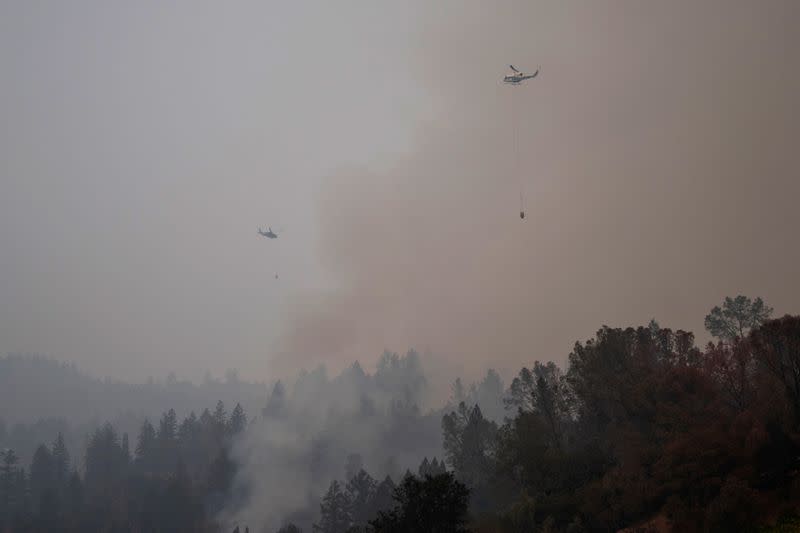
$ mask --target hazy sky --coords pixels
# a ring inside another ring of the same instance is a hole
[[[643,324],[654,316],[665,326],[701,331],[703,315],[726,295],[761,295],[781,313],[800,313],[799,183],[800,5],[797,1],[509,2],[416,0],[408,2],[2,2],[0,16],[0,352],[34,352],[76,362],[95,374],[134,379],[174,371],[191,379],[237,367],[243,376],[267,380],[292,368],[325,361],[332,369],[357,358],[372,362],[384,348],[430,350],[467,373],[491,365],[507,371],[540,358],[563,362],[574,341],[589,338],[598,327]],[[509,62],[542,74],[526,86],[510,88],[499,82]],[[254,230],[269,225],[286,229],[277,241],[261,239]],[[525,192],[527,220],[518,219],[520,186]],[[513,116],[517,115],[519,159],[515,159]]]

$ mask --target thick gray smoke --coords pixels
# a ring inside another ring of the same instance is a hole
[[[375,374],[366,374],[358,363],[353,365],[334,378],[328,378],[324,368],[302,373],[290,388],[278,383],[261,415],[234,444],[231,456],[239,466],[233,493],[244,495],[243,499],[231,502],[219,519],[226,524],[238,523],[273,531],[288,519],[308,529],[316,519],[321,497],[333,479],[348,481],[348,471],[362,467],[379,481],[389,474],[396,480],[408,469],[415,472],[423,457],[442,457],[440,421],[442,412],[428,410],[424,405],[428,387],[419,356],[413,352],[401,357],[386,352],[379,360]]]
[[[468,1],[459,10],[432,16],[419,45],[417,72],[438,103],[418,129],[412,150],[380,165],[348,167],[327,177],[315,203],[319,224],[318,259],[340,286],[337,291],[299,296],[287,312],[283,335],[273,354],[275,370],[323,361],[333,369],[387,348],[418,346],[445,360],[431,378],[439,392],[458,375],[474,378],[490,366],[507,376],[536,359],[564,362],[574,341],[589,338],[601,325],[628,326],[656,318],[663,324],[702,333],[703,314],[726,294],[760,294],[780,312],[800,296],[795,272],[800,266],[800,250],[792,244],[800,213],[791,205],[800,192],[791,140],[798,138],[798,108],[794,103],[800,79],[784,51],[795,38],[785,20],[797,4],[773,2],[770,9],[752,9],[747,2],[673,3],[644,8],[635,3],[541,6],[519,2],[501,7]],[[289,479],[320,493],[329,480],[309,484],[302,474],[277,466],[255,442],[240,456],[243,468],[263,482],[253,501],[264,501]],[[508,88],[499,81],[508,62],[529,70],[541,65],[541,75],[527,86]],[[518,219],[520,188],[525,195],[526,220]],[[275,468],[277,485],[270,485],[271,468]]]
[[[384,165],[347,168],[328,176],[315,204],[320,227],[319,259],[342,288],[329,294],[304,295],[289,312],[274,364],[279,368],[322,359],[332,367],[385,348],[423,347],[473,376],[489,365],[509,373],[537,358],[563,362],[573,342],[590,337],[602,324],[626,326],[656,318],[665,324],[701,333],[703,313],[728,293],[761,294],[780,312],[800,295],[795,273],[800,267],[800,250],[792,244],[800,213],[792,206],[800,191],[792,139],[798,138],[797,73],[785,51],[795,38],[786,20],[797,3],[775,1],[767,8],[746,2],[676,3],[644,7],[636,3],[542,6],[520,1],[496,6],[478,2],[459,3],[460,9],[431,14],[414,62],[421,81],[439,103],[419,126],[412,151]],[[499,83],[509,61],[526,70],[542,65],[540,77],[518,88]],[[518,219],[520,187],[525,194],[526,221]]]

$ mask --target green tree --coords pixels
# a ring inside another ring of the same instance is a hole
[[[320,520],[318,524],[313,525],[314,530],[323,533],[345,533],[352,523],[350,511],[350,502],[347,494],[342,488],[339,482],[334,480],[329,487],[320,505]]]
[[[123,458],[126,464],[129,464],[131,460],[130,448],[128,434],[127,432],[122,434],[122,438],[121,447],[123,455]]]
[[[118,434],[111,424],[108,423],[97,429],[91,437],[86,450],[86,460],[85,483],[88,491],[101,502],[116,496],[116,492],[120,487],[120,483],[125,473],[127,463],[123,454]]]
[[[262,410],[262,414],[263,418],[278,417],[285,415],[287,406],[286,393],[285,387],[279,379],[275,384],[266,405]]]
[[[751,348],[751,344],[748,339],[738,338],[731,342],[710,343],[706,349],[704,365],[706,372],[718,387],[724,401],[733,409],[739,412],[743,412],[750,407],[755,397],[755,379],[758,369],[758,364]]]
[[[223,494],[227,494],[232,485],[236,470],[236,466],[230,458],[226,449],[222,448],[219,452],[214,460],[209,467],[209,476],[208,485],[210,490]]]
[[[135,452],[136,454],[136,463],[139,468],[146,472],[151,471],[156,465],[157,450],[156,433],[154,426],[150,423],[148,419],[145,419],[141,427]]]
[[[773,377],[786,398],[794,417],[795,426],[800,428],[800,316],[787,316],[782,318],[769,321],[751,333],[750,340],[756,358]]]
[[[742,295],[738,295],[734,298],[726,297],[722,307],[715,306],[705,318],[705,327],[713,336],[726,341],[732,341],[738,338],[743,338],[752,330],[758,327],[769,319],[773,311],[771,307],[765,305],[761,298],[751,299]]]
[[[41,503],[47,493],[54,494],[56,487],[56,472],[53,455],[45,445],[39,445],[34,453],[30,469],[29,480],[29,486],[34,505],[41,511]]]
[[[174,409],[171,409],[163,414],[159,423],[159,427],[156,435],[157,457],[158,470],[164,473],[173,471],[178,459],[178,449],[177,434],[178,426],[177,417]]]
[[[212,415],[214,421],[218,426],[220,428],[225,428],[227,421],[227,414],[223,401],[219,400],[216,405],[214,412]]]
[[[84,502],[84,485],[78,473],[74,470],[69,476],[66,482],[66,491],[64,501],[65,512],[69,513],[72,518],[72,522],[76,522],[83,512]]]
[[[348,481],[358,474],[362,470],[363,466],[363,459],[361,455],[357,453],[352,453],[347,456],[345,464],[345,480]]]
[[[70,472],[70,456],[65,443],[62,432],[59,432],[55,441],[52,447],[52,453],[57,484],[60,488],[66,486]]]
[[[447,460],[460,480],[464,481],[469,487],[475,487],[485,482],[491,471],[494,454],[494,448],[497,432],[497,426],[494,422],[484,419],[479,406],[468,408],[462,401],[457,410],[445,415],[442,420],[442,425],[444,440],[443,444]]]
[[[198,424],[198,419],[193,410],[188,417],[184,418],[179,427],[177,435],[179,443],[182,449],[188,448],[191,444],[193,440],[197,436]]]
[[[451,386],[451,391],[450,402],[454,405],[458,405],[461,403],[466,401],[466,392],[464,386],[460,377],[455,380]]]
[[[191,480],[182,462],[178,462],[175,471],[169,478],[162,497],[161,506],[162,511],[159,526],[164,531],[197,531],[199,523],[203,518],[202,505],[196,499]]]
[[[3,519],[7,520],[11,514],[21,502],[23,494],[19,486],[19,479],[20,471],[18,467],[18,458],[13,449],[7,449],[0,452],[0,526]]]
[[[510,407],[516,407],[519,412],[539,414],[546,422],[553,445],[557,448],[562,448],[563,426],[570,417],[573,410],[573,402],[568,383],[558,367],[552,361],[545,364],[536,361],[532,370],[524,367],[512,382],[506,404]]]
[[[426,456],[418,468],[418,476],[423,479],[425,476],[429,476],[433,477],[446,472],[446,466],[443,461],[441,464],[435,456],[432,461],[428,461]]]
[[[238,402],[231,414],[229,422],[228,421],[229,432],[231,435],[235,435],[243,431],[246,427],[247,423],[247,419],[245,413],[243,409]]]
[[[347,482],[346,487],[347,494],[350,505],[351,517],[354,524],[361,525],[366,525],[369,519],[374,517],[371,506],[375,491],[377,487],[377,483],[365,470],[361,469]]]
[[[396,486],[392,479],[387,475],[384,480],[377,484],[372,499],[371,497],[369,516],[376,516],[381,511],[388,511],[394,506],[394,493]]]
[[[171,409],[163,414],[159,424],[157,435],[158,440],[162,442],[174,442],[177,437],[177,417],[174,409]]]
[[[469,498],[469,489],[454,478],[450,472],[433,477],[428,476],[421,480],[414,476],[406,476],[395,491],[394,496],[397,506],[389,512],[380,512],[377,518],[371,522],[372,528],[382,533],[408,533],[417,532],[440,533],[465,533]]]

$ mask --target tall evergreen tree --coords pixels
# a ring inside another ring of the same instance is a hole
[[[8,449],[4,451],[0,451],[0,519],[8,520],[12,512],[20,502],[22,495],[19,489],[19,477],[18,458],[13,449]]]
[[[441,464],[435,456],[432,461],[428,461],[427,456],[420,465],[418,469],[418,476],[423,479],[427,476],[435,477],[446,472],[446,468],[443,461]]]
[[[71,514],[74,518],[76,522],[82,513],[84,504],[84,486],[80,476],[77,471],[73,471],[70,475],[66,483],[67,487],[65,501],[65,510]]]
[[[202,508],[196,501],[191,481],[183,464],[179,460],[174,473],[170,477],[165,489],[161,503],[162,519],[159,525],[165,531],[196,531],[200,529],[198,526],[202,519]]]
[[[228,423],[229,432],[231,435],[235,435],[243,431],[247,424],[247,419],[245,413],[243,409],[238,402],[231,414],[230,419]]]
[[[353,453],[348,455],[346,460],[345,467],[345,480],[348,481],[358,474],[363,468],[363,459],[361,455],[357,453]]]
[[[122,450],[123,458],[125,464],[129,464],[131,460],[130,448],[128,434],[127,432],[123,433],[121,446]]]
[[[212,416],[214,421],[219,427],[224,428],[227,422],[227,412],[223,403],[220,399],[216,405],[215,409]]]
[[[59,487],[65,487],[68,481],[70,472],[70,455],[67,449],[62,432],[59,432],[52,446],[52,452],[56,481]]]
[[[145,419],[141,427],[136,448],[136,463],[139,468],[145,471],[149,471],[155,467],[155,460],[157,452],[156,435],[155,429],[148,419]]]
[[[178,441],[183,449],[187,448],[195,437],[198,429],[198,420],[194,411],[191,411],[190,415],[182,421],[178,429]]]
[[[86,462],[85,483],[88,490],[96,497],[102,500],[113,496],[112,491],[116,490],[124,474],[126,464],[123,455],[118,434],[111,424],[107,423],[102,428],[97,429],[90,439],[86,452]]]
[[[227,494],[231,488],[235,472],[235,465],[228,455],[227,450],[223,448],[217,455],[215,459],[211,464],[209,468],[209,474],[208,485],[211,490],[223,494]]]
[[[223,402],[219,400],[212,415],[212,425],[211,434],[214,453],[218,451],[220,447],[224,445],[228,427],[228,416]]]
[[[320,520],[318,524],[314,524],[314,530],[323,533],[345,533],[352,523],[350,512],[350,502],[347,494],[342,488],[339,482],[334,480],[331,484],[322,501],[320,507]]]
[[[484,418],[478,405],[470,409],[462,402],[459,406],[458,410],[444,416],[442,422],[444,437],[444,447],[447,459],[460,479],[465,482],[471,487],[475,487],[487,479],[491,466],[497,427],[495,423]]]
[[[286,391],[283,384],[280,380],[275,383],[266,405],[262,410],[262,415],[264,418],[275,417],[279,417],[284,415],[286,411]]]
[[[379,513],[379,517],[370,523],[376,531],[391,533],[401,533],[422,531],[434,533],[460,533],[468,531],[465,527],[469,498],[469,491],[466,486],[457,481],[450,472],[434,477],[426,477],[423,481],[414,476],[406,476],[396,490],[394,495],[397,505],[392,511]]]
[[[350,505],[351,517],[354,524],[361,526],[365,526],[370,519],[375,518],[371,507],[377,486],[377,483],[365,470],[361,469],[347,482],[346,487],[347,494]]]
[[[30,491],[33,503],[35,507],[39,507],[46,493],[54,493],[56,486],[56,470],[53,456],[49,449],[44,445],[40,445],[34,453],[30,469],[29,482]]]
[[[174,409],[171,409],[163,414],[159,424],[157,435],[158,440],[162,442],[175,442],[177,435],[177,417]]]
[[[177,459],[177,417],[173,408],[162,415],[156,437],[158,470],[164,473],[172,472],[176,465]]]
[[[381,511],[388,511],[394,506],[394,493],[396,486],[392,479],[388,475],[375,487],[374,495],[371,500],[370,511],[370,516],[376,516]]]

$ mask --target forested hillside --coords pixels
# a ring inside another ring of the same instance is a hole
[[[127,434],[106,423],[92,432],[85,447],[68,445],[55,426],[26,462],[12,449],[4,449],[0,469],[0,521],[12,531],[242,531],[294,532],[419,531],[531,532],[560,531],[744,531],[775,527],[789,529],[797,522],[800,495],[800,315],[770,319],[771,308],[741,296],[711,310],[705,324],[715,341],[700,349],[692,333],[664,328],[654,321],[637,328],[602,327],[592,339],[574,344],[564,369],[551,362],[532,361],[506,387],[493,371],[470,388],[454,378],[450,403],[436,411],[418,407],[427,382],[415,351],[403,356],[384,353],[372,375],[356,364],[332,379],[322,369],[304,374],[289,386],[277,381],[257,413],[220,401],[181,417],[171,408]],[[506,409],[503,420],[486,416],[500,404]]]

